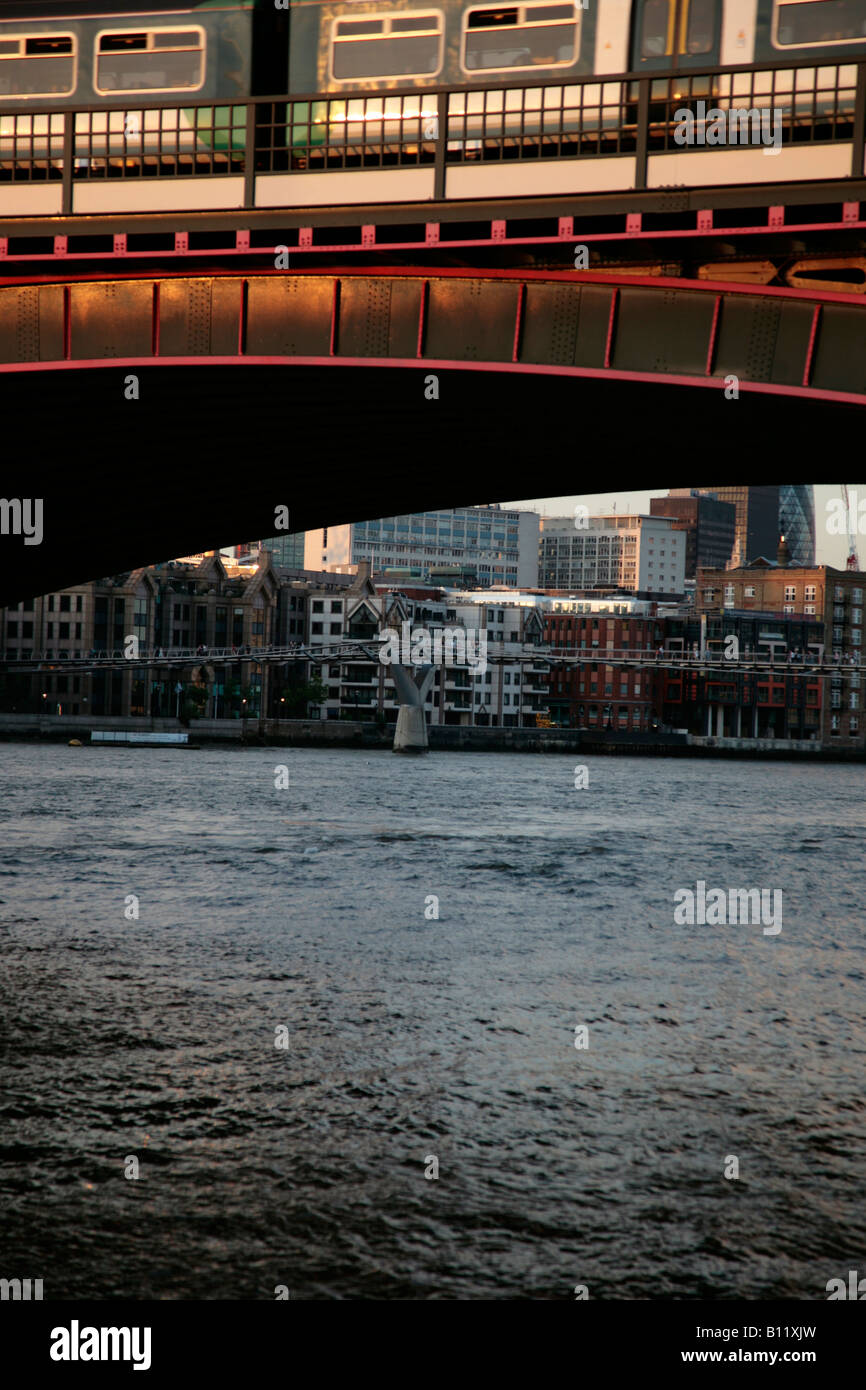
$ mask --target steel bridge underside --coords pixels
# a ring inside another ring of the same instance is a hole
[[[866,397],[863,299],[854,295],[581,272],[414,270],[399,268],[330,272],[37,279],[0,286],[0,401],[4,422],[4,496],[44,498],[44,538],[39,546],[5,535],[0,604],[182,554],[274,534],[274,508],[288,505],[292,532],[400,512],[531,495],[594,492],[621,478],[620,461],[631,461],[643,485],[690,480],[697,464],[721,463],[746,477],[783,455],[790,473],[810,481],[815,462],[801,444],[808,429],[834,439],[839,424],[856,429]],[[137,377],[138,399],[129,399],[129,376]]]

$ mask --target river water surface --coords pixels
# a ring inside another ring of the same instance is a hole
[[[854,766],[590,757],[588,788],[574,789],[575,756],[445,753],[404,760],[384,751],[70,748],[0,745],[0,1030],[0,1276],[44,1278],[45,1298],[272,1299],[279,1284],[294,1298],[572,1298],[579,1283],[596,1299],[826,1298],[826,1281],[862,1265],[866,1249],[864,1205],[864,769]],[[782,890],[784,927],[674,925],[674,893],[697,884]],[[279,764],[289,767],[289,788],[275,787]]]

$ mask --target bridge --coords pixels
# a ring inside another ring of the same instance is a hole
[[[248,663],[263,666],[302,662],[312,665],[363,660],[379,664],[381,647],[384,637],[375,640],[353,639],[327,644],[295,644],[261,647],[156,647],[128,656],[119,648],[59,658],[51,652],[34,652],[27,657],[0,657],[0,671],[30,673],[46,671],[145,670],[157,666],[172,669]],[[591,664],[625,668],[679,671],[686,669],[701,671],[736,670],[763,672],[809,673],[817,677],[838,676],[841,670],[858,674],[866,670],[866,662],[839,658],[826,659],[825,650],[821,645],[791,661],[788,655],[777,656],[775,649],[786,644],[769,639],[758,643],[771,649],[766,655],[744,649],[731,656],[711,647],[695,653],[677,645],[641,650],[634,648],[615,649],[538,646],[535,650],[492,654],[490,661],[533,666],[570,666],[579,668]],[[443,664],[471,670],[473,662],[449,659]],[[449,630],[460,631],[456,625]]]
[[[177,554],[273,533],[274,508],[288,505],[293,532],[398,512],[522,496],[592,491],[611,460],[629,460],[641,475],[690,482],[693,458],[735,469],[786,457],[786,475],[811,473],[801,439],[857,429],[866,393],[862,330],[866,283],[866,64],[789,61],[652,78],[635,72],[503,88],[502,81],[339,99],[326,92],[182,109],[148,99],[101,111],[76,107],[0,117],[0,399],[4,422],[4,496],[44,499],[42,544],[4,534],[0,604]],[[780,148],[681,148],[675,114],[707,95],[724,111],[743,104],[782,111]],[[181,139],[181,118],[210,141]],[[87,438],[86,457],[70,456],[70,440]],[[376,442],[359,467],[358,439]]]

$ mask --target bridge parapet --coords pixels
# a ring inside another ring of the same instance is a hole
[[[506,85],[502,78],[458,86],[404,86],[376,95],[323,92],[262,97],[239,103],[185,105],[148,98],[92,107],[56,102],[43,111],[21,111],[19,102],[0,103],[0,171],[6,215],[66,216],[174,209],[268,209],[397,202],[408,203],[513,196],[517,170],[522,193],[538,196],[689,186],[863,177],[866,116],[866,61],[819,62],[801,57],[734,67],[709,67],[660,78],[637,73],[569,75],[567,84],[542,78]],[[733,112],[773,117],[774,144],[758,141],[729,138]],[[714,112],[728,123],[724,143],[711,145],[705,138]],[[683,139],[683,111],[693,123]],[[775,154],[771,173],[764,153]]]

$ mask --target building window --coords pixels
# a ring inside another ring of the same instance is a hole
[[[796,599],[796,585],[785,585],[785,600],[790,602]]]
[[[744,590],[744,596],[748,598],[755,598],[755,586],[746,586]]]
[[[809,601],[814,601],[816,598],[816,585],[812,584],[806,584],[804,590],[804,598]]]

